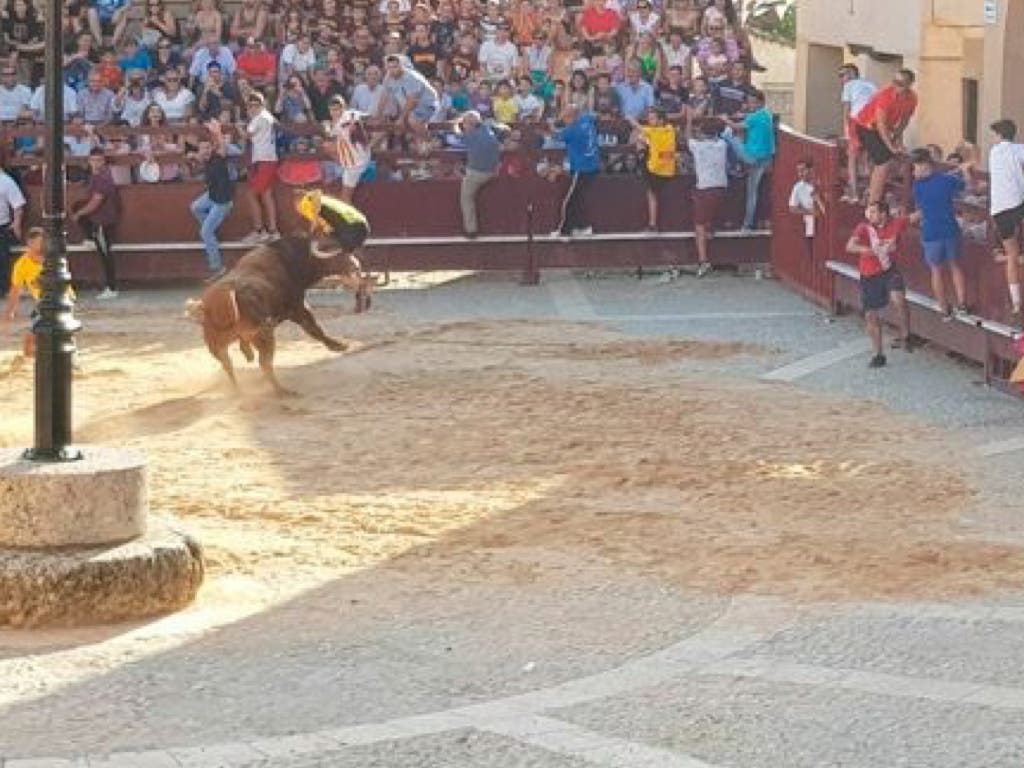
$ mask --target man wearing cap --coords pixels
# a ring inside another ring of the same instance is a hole
[[[200,226],[200,234],[206,253],[207,265],[212,280],[224,273],[224,265],[217,234],[219,228],[230,212],[233,204],[234,185],[230,177],[227,160],[226,143],[218,120],[210,120],[207,125],[211,138],[200,141],[198,152],[190,157],[204,164],[206,191],[191,203],[190,209]]]
[[[495,177],[500,163],[501,141],[499,134],[507,128],[484,124],[478,111],[470,110],[463,115],[460,124],[467,153],[466,171],[460,186],[460,204],[465,235],[470,238],[476,237],[478,233],[476,198],[479,191]]]

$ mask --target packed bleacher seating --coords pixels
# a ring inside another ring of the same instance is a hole
[[[200,0],[193,6],[174,0],[65,0],[65,111],[70,119],[67,147],[70,162],[82,164],[93,147],[105,150],[120,184],[196,178],[202,171],[185,160],[207,121],[215,117],[224,128],[235,175],[245,173],[249,95],[259,91],[276,119],[275,140],[281,156],[292,161],[288,172],[301,180],[305,167],[317,164],[320,179],[341,176],[332,135],[331,99],[340,95],[360,116],[376,158],[362,180],[410,179],[455,175],[462,138],[452,121],[468,109],[517,128],[505,136],[506,147],[560,148],[549,127],[570,102],[599,115],[604,172],[636,171],[636,153],[611,150],[632,145],[637,117],[644,120],[648,107],[658,106],[675,122],[717,114],[733,118],[742,113],[756,61],[742,20],[742,0],[496,0],[437,0],[431,3],[395,0],[246,0],[221,8],[216,0]],[[5,165],[38,174],[41,151],[43,12],[28,0],[9,0],[3,10],[3,56],[0,71],[0,120],[5,124]],[[403,69],[388,73],[390,57],[398,57]],[[678,165],[684,171],[693,161],[681,151]],[[522,163],[509,162],[504,172],[523,172]],[[410,88],[418,89],[413,110]]]

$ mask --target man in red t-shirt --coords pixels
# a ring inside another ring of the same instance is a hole
[[[912,89],[915,79],[914,72],[902,68],[890,85],[878,91],[855,118],[858,139],[870,158],[872,165],[868,202],[874,202],[883,199],[890,163],[894,157],[904,151],[902,136],[917,107],[918,97]]]
[[[866,209],[866,220],[856,226],[847,244],[847,253],[858,257],[859,263],[862,303],[874,354],[869,364],[872,369],[886,366],[886,358],[883,353],[882,324],[881,314],[891,301],[896,307],[900,336],[892,342],[894,347],[901,347],[910,352],[914,350],[909,330],[909,314],[906,302],[904,281],[894,262],[900,255],[903,235],[909,227],[909,219],[892,217],[887,202],[871,202]]]
[[[615,10],[605,7],[603,0],[587,0],[586,4],[578,19],[578,27],[585,42],[584,53],[589,56],[593,56],[607,45],[613,44],[622,27],[623,19]]]

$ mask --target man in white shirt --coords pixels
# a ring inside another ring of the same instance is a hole
[[[31,89],[17,81],[17,70],[12,64],[4,63],[0,72],[0,121],[7,122],[15,122],[23,109],[30,106],[32,95]]]
[[[26,203],[24,196],[17,184],[6,172],[0,170],[0,298],[6,296],[10,283],[11,259],[11,247],[22,239],[23,216]]]
[[[878,90],[875,84],[860,77],[859,68],[852,64],[846,64],[839,69],[839,74],[842,85],[841,99],[844,113],[844,122],[847,138],[848,178],[847,201],[859,203],[858,182],[858,174],[862,153],[855,122],[856,118]]]
[[[544,102],[532,92],[533,82],[530,77],[524,75],[517,80],[517,92],[514,98],[520,120],[528,122],[537,122],[543,117],[544,107]]]
[[[702,278],[712,270],[708,254],[708,243],[711,233],[718,222],[721,209],[725,201],[728,185],[727,165],[728,159],[728,144],[719,136],[724,126],[718,121],[700,123],[698,137],[693,137],[693,120],[686,120],[687,145],[694,159],[696,185],[694,193],[694,219],[696,242],[699,262],[697,276]]]
[[[266,107],[265,98],[258,92],[251,92],[246,99],[247,112],[249,119],[246,129],[251,149],[251,162],[248,181],[250,208],[255,229],[243,241],[250,243],[265,242],[279,238],[276,205],[273,194],[273,185],[276,178],[278,159],[276,144],[276,120]]]
[[[36,121],[41,121],[45,119],[45,98],[44,85],[40,84],[35,90],[32,95],[29,105]],[[68,119],[79,111],[78,101],[76,92],[69,86],[65,82],[63,90],[63,110],[65,118]]]
[[[166,72],[163,77],[163,88],[156,89],[152,96],[152,101],[161,107],[168,122],[183,122],[191,116],[194,108],[195,95],[181,84],[181,76],[177,70],[173,69]]]
[[[996,224],[1006,260],[1006,276],[1015,322],[1021,322],[1020,244],[1018,240],[1021,224],[1024,219],[1024,145],[1015,142],[1017,135],[1017,125],[1011,120],[1003,118],[990,126],[996,142],[990,152],[989,160],[990,190],[990,212]]]
[[[509,79],[512,75],[519,62],[519,56],[517,48],[509,39],[509,28],[505,23],[497,28],[494,40],[486,42],[480,47],[478,55],[480,66],[487,80],[495,82]]]
[[[297,74],[308,81],[309,74],[316,65],[316,51],[313,49],[310,36],[303,32],[295,42],[289,43],[282,50],[279,63],[279,79],[282,84],[293,74]]]
[[[369,65],[365,71],[365,81],[355,86],[352,93],[351,108],[367,116],[371,119],[378,119],[384,116],[386,109],[385,89],[381,83],[381,70],[375,65]]]

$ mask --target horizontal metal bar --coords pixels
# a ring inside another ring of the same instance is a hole
[[[962,315],[958,314],[953,317],[955,321],[984,330],[990,333],[1012,340],[1018,338],[1021,334],[1021,330],[971,314]],[[826,263],[827,269],[841,276],[846,277],[857,282],[861,281],[859,270],[851,265],[829,259]],[[937,301],[930,297],[916,292],[908,290],[906,293],[907,301],[917,306],[928,309],[938,314],[941,310]]]

